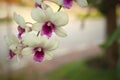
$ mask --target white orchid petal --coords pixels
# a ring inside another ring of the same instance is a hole
[[[14,13],[14,18],[17,24],[21,26],[23,28],[27,27],[26,26],[26,24],[24,18],[16,13]]]
[[[35,34],[31,32],[27,33],[26,33],[22,35],[22,40],[24,45],[27,45],[32,47],[39,46],[44,47],[46,45],[47,41],[47,37],[45,36],[39,36],[39,37]]]
[[[46,9],[50,6],[44,3],[41,4],[42,9],[46,10]]]
[[[84,7],[86,7],[88,4],[87,0],[76,0],[79,6]]]
[[[52,18],[50,17],[54,14],[52,9],[53,8],[49,7],[45,10],[45,12],[48,18]]]
[[[34,8],[36,9],[33,9],[31,13],[31,17],[36,21],[40,22],[44,22],[46,19],[47,18],[44,12],[45,11],[39,8]]]
[[[63,0],[57,0],[57,4],[60,5],[64,4],[63,3]]]
[[[8,45],[9,46],[13,44],[15,44],[19,43],[19,42],[18,38],[14,35],[8,35],[10,36],[5,36],[5,40]]]
[[[62,28],[56,28],[55,32],[56,34],[57,35],[61,37],[66,37],[67,36],[66,31]]]
[[[9,46],[9,49],[13,51],[14,52],[15,52],[17,48],[16,49],[17,45],[18,44],[13,44]]]
[[[56,50],[54,49],[58,48],[58,44],[59,44],[58,40],[54,39],[55,40],[48,41],[46,45],[45,49],[50,51],[51,50]]]
[[[51,17],[51,21],[58,27],[63,26],[67,24],[69,20],[68,17],[68,15],[62,12],[57,12]]]
[[[11,50],[16,54],[20,54],[21,52],[21,50],[19,49],[17,49],[17,45],[19,44],[14,44],[10,46],[9,49]]]
[[[24,45],[33,46],[37,45],[40,41],[40,39],[34,34],[30,32],[28,33],[26,33],[22,35],[22,40]]]
[[[31,52],[33,52],[31,47],[27,47],[23,49],[21,53],[23,54],[21,55],[28,55],[33,53]]]
[[[48,39],[46,36],[42,36],[41,35],[40,40],[38,44],[39,45],[42,47],[45,47],[46,44]]]
[[[47,60],[51,60],[53,57],[53,53],[47,51],[46,53],[45,51],[45,55],[44,59]]]
[[[44,24],[40,23],[35,23],[34,25],[33,23],[32,30],[38,31],[41,31],[42,25]]]
[[[42,2],[42,0],[34,0],[35,3],[41,4]]]
[[[21,62],[20,57],[20,55],[16,55],[17,61],[17,62]]]

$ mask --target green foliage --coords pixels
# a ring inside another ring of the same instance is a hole
[[[8,17],[10,18],[0,18],[0,23],[7,22],[11,22],[12,20],[12,18]]]
[[[97,8],[103,15],[105,12],[105,7],[104,9],[105,5],[104,0],[99,1],[101,0],[88,0],[89,5],[94,7]]]
[[[120,79],[119,75],[120,76],[119,72],[107,70],[99,69],[90,67],[85,63],[87,62],[81,62],[77,61],[79,62],[75,62],[67,64],[61,67],[60,67],[47,75],[45,78],[45,80],[120,80]]]
[[[94,5],[95,7],[97,0],[87,0],[89,5],[93,5],[92,6]]]
[[[112,32],[114,33],[110,35],[105,42],[106,43],[104,43],[100,46],[103,48],[107,48],[115,41],[119,39],[120,39],[120,27],[119,27],[114,31],[116,32]]]
[[[120,17],[120,7],[118,7],[116,13],[117,13],[117,17]]]
[[[35,71],[25,70],[21,71],[18,73],[16,73],[12,74],[12,76],[8,74],[9,75],[0,75],[0,80],[120,80],[120,67],[119,65],[119,69],[114,71],[115,70],[100,69],[91,67],[87,65],[86,60],[84,61],[78,61],[69,63],[61,66],[53,71],[48,73],[49,74],[40,74],[40,71],[39,70]]]
[[[103,17],[103,16],[100,12],[96,11],[91,11],[89,15],[88,14],[87,18],[93,18],[94,19]],[[83,13],[79,13],[78,15],[77,13],[77,18],[82,19],[84,19],[86,16],[87,15]]]

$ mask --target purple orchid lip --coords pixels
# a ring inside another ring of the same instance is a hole
[[[52,32],[55,31],[55,26],[51,21],[47,21],[43,24],[41,32],[41,35],[46,35],[49,39],[52,35]]]
[[[36,3],[35,4],[35,8],[40,7],[38,8],[42,8],[40,4]]]
[[[9,56],[11,60],[16,54],[11,50],[9,50]]]
[[[21,39],[21,35],[25,32],[25,28],[24,30],[21,26],[18,26],[18,30],[19,34],[18,32],[18,38]]]
[[[63,0],[63,7],[68,8],[68,9],[72,6],[73,0]]]
[[[44,49],[39,47],[35,47],[33,50],[34,54],[34,60],[38,62],[44,61],[43,60],[45,54],[44,51]]]

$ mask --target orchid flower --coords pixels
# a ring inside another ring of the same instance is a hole
[[[73,1],[77,2],[81,7],[83,7],[87,5],[87,0],[56,0],[57,2],[60,6],[57,12],[53,12],[52,8],[48,5],[44,3],[44,0],[34,0],[35,4],[35,8],[32,10],[31,15],[32,19],[36,21],[34,24],[30,22],[25,22],[24,18],[16,13],[14,13],[14,19],[18,25],[18,34],[17,38],[15,35],[10,35],[5,37],[6,43],[8,44],[9,50],[9,55],[10,59],[13,59],[14,56],[21,57],[21,55],[24,56],[24,55],[33,54],[33,59],[38,62],[44,61],[45,60],[49,60],[51,59],[53,55],[52,51],[56,49],[58,46],[58,41],[55,39],[51,39],[52,34],[54,33],[59,36],[61,37],[65,37],[67,36],[66,32],[63,28],[68,22],[68,15],[61,11],[60,11],[63,5],[64,8],[70,8],[72,5]],[[31,26],[27,25],[28,23],[32,25]],[[53,0],[48,0],[51,1]]]
[[[55,50],[58,46],[58,41],[56,40],[47,40],[49,39],[45,36],[38,37],[34,34],[30,32],[29,33],[25,33],[22,37],[22,40],[24,44],[28,46],[29,47],[24,48],[22,52],[22,54],[24,54],[29,53],[30,55],[30,53],[34,55],[34,60],[38,62],[40,62],[44,60],[50,60],[51,59],[53,55],[51,51]]]
[[[6,36],[5,38],[7,45],[8,43],[9,51],[9,56],[11,60],[15,55],[16,55],[20,56],[21,54],[21,52],[24,47],[24,46],[18,38],[14,35],[9,35],[11,36]]]
[[[45,9],[49,6],[47,4],[43,3],[43,0],[34,0],[35,4],[35,8],[38,8]]]
[[[31,27],[27,26],[25,21],[24,18],[16,13],[14,13],[14,18],[16,22],[18,25],[18,33],[19,31],[18,36],[19,40],[20,39],[22,34],[26,32],[27,32],[31,31]]]
[[[34,0],[36,9],[37,7],[41,8],[42,2],[43,4],[42,0]]]
[[[49,7],[45,10],[44,10],[40,8],[36,8],[32,10],[31,15],[34,20],[38,22],[33,25],[33,30],[40,31],[41,31],[41,35],[46,35],[49,39],[51,37],[53,32],[57,33],[55,34],[61,37],[66,37],[67,35],[65,31],[62,27],[63,26],[67,24],[68,22],[68,15],[61,11],[57,12],[54,13],[52,9]]]
[[[88,5],[87,0],[57,0],[57,2],[58,4],[63,6],[64,8],[68,8],[68,10],[71,6],[72,8],[73,1],[77,2],[80,7],[84,7]]]

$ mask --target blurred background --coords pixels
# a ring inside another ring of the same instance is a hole
[[[17,25],[13,19],[13,13],[15,12],[19,14],[25,18],[26,22],[35,22],[31,19],[30,15],[31,11],[34,7],[34,3],[33,0],[0,0],[0,54],[0,80],[120,80],[120,58],[119,60],[120,48],[119,40],[120,38],[120,7],[119,0],[88,0],[89,5],[85,8],[80,8],[75,2],[73,5],[71,9],[62,9],[63,11],[69,15],[69,22],[65,27],[66,30],[68,35],[66,38],[60,38],[55,35],[52,36],[55,37],[60,41],[60,45],[58,49],[54,52],[54,57],[52,60],[39,63],[33,61],[32,54],[31,56],[27,56],[24,58],[19,62],[15,58],[11,60],[9,60],[8,55],[8,48],[5,42],[4,37],[6,35],[13,34],[17,34]],[[56,4],[52,3],[48,1],[44,1],[52,7],[55,12],[59,8]]]

